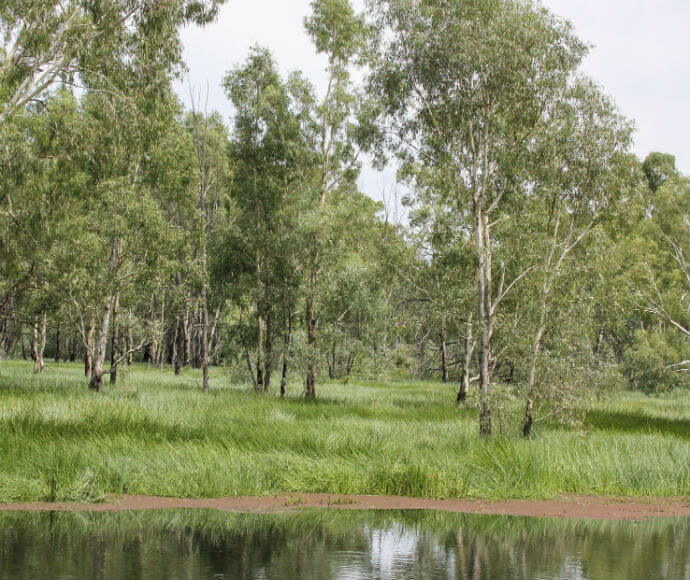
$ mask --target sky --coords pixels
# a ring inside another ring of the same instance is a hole
[[[558,15],[572,22],[579,37],[591,45],[591,51],[581,69],[600,84],[605,92],[612,96],[624,114],[634,120],[636,128],[634,152],[642,159],[652,150],[675,154],[679,170],[690,175],[690,0],[543,0],[544,5]],[[228,70],[244,61],[251,46],[257,43],[270,49],[284,74],[301,69],[317,88],[323,90],[326,82],[325,60],[315,52],[303,28],[303,20],[310,13],[309,0],[230,0],[221,9],[218,21],[204,28],[187,28],[182,31],[185,58],[189,71],[188,80],[175,86],[179,96],[189,105],[192,92],[203,108],[217,110],[229,120],[233,109],[223,94],[220,81]],[[381,174],[365,167],[360,182],[360,189],[377,200],[395,187],[394,171],[390,169]],[[363,0],[352,0],[357,9],[362,8]]]

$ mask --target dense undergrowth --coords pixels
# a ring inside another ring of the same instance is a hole
[[[0,366],[0,501],[63,500],[98,501],[111,494],[137,494],[202,497],[271,494],[285,491],[402,495],[428,497],[547,498],[562,494],[593,494],[613,496],[666,496],[690,494],[690,394],[684,391],[654,396],[624,392],[589,409],[580,428],[544,422],[531,440],[523,440],[513,428],[487,441],[478,436],[475,409],[455,407],[453,386],[434,383],[335,383],[319,385],[317,403],[302,401],[298,384],[293,387],[294,397],[284,401],[272,396],[257,395],[243,387],[231,387],[219,368],[212,377],[210,394],[202,394],[193,370],[177,378],[170,372],[135,368],[114,387],[105,386],[101,393],[89,392],[78,365],[49,366],[41,377],[32,374],[30,364],[10,360]]]

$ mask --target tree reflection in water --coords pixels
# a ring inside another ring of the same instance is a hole
[[[432,512],[387,512],[306,510],[279,514],[235,514],[212,511],[173,510],[167,511],[104,513],[0,513],[0,580],[24,580],[40,578],[187,580],[218,578],[249,579],[316,578],[325,580],[370,578],[391,579],[447,578],[460,580],[503,579],[507,580],[548,579],[634,580],[679,579],[690,578],[690,519],[668,519],[643,522],[607,522],[467,515]]]

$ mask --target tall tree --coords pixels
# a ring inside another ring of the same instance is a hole
[[[194,228],[195,254],[196,259],[200,315],[200,354],[202,373],[202,390],[206,393],[209,389],[209,351],[214,320],[209,312],[210,304],[210,273],[209,244],[217,224],[218,218],[224,207],[223,199],[230,184],[230,166],[227,152],[228,140],[227,131],[218,114],[209,115],[206,111],[201,112],[195,109],[187,119],[194,147],[197,167],[198,185],[197,206],[195,214],[197,222]]]
[[[488,436],[492,430],[491,403],[492,365],[495,316],[506,292],[516,280],[495,291],[493,255],[497,241],[492,234],[493,226],[502,217],[506,199],[525,195],[530,189],[529,160],[540,125],[548,124],[549,105],[559,99],[587,49],[574,35],[569,25],[557,19],[541,7],[526,2],[470,0],[463,2],[420,0],[391,0],[369,3],[379,31],[376,57],[372,64],[370,86],[378,96],[387,119],[392,146],[403,162],[431,165],[446,173],[455,193],[457,211],[465,212],[475,242],[476,264],[477,325],[479,330],[480,432]]]
[[[690,287],[690,178],[678,175],[667,180],[653,192],[649,217],[641,224],[640,237],[634,240],[631,249],[635,257],[633,265],[638,274],[634,290],[635,300],[642,316],[642,324],[635,338],[631,355],[639,355],[640,363],[630,363],[632,379],[642,388],[659,390],[687,382],[682,376],[690,372],[690,303],[688,299]],[[651,315],[652,319],[645,327],[645,317]],[[643,369],[642,361],[646,362],[647,369]],[[655,349],[657,356],[651,356]]]
[[[316,147],[316,162],[318,169],[314,186],[314,197],[308,219],[312,227],[306,238],[307,255],[306,260],[307,281],[305,314],[307,343],[307,366],[304,395],[308,399],[315,399],[318,352],[317,342],[319,307],[317,303],[319,296],[319,279],[325,252],[330,251],[329,242],[335,239],[328,233],[331,196],[341,188],[348,188],[354,183],[359,171],[359,152],[353,138],[356,131],[355,119],[358,106],[358,101],[351,80],[350,69],[364,45],[367,35],[367,29],[362,18],[355,14],[349,0],[314,0],[311,4],[313,13],[304,23],[319,53],[327,57],[328,84],[323,100],[316,106],[314,124],[314,143]]]
[[[256,348],[256,367],[251,371],[256,390],[269,391],[274,361],[274,337],[283,323],[291,326],[292,312],[287,303],[293,301],[296,272],[294,240],[299,196],[308,183],[312,173],[313,154],[306,141],[312,95],[311,88],[295,74],[287,83],[281,78],[271,54],[265,49],[254,46],[245,64],[229,72],[224,83],[228,95],[236,109],[234,132],[230,150],[236,172],[232,186],[232,197],[237,214],[229,232],[226,249],[237,252],[228,272],[253,295],[253,310],[256,323],[253,335]],[[287,319],[280,315],[281,306],[288,308]],[[249,362],[247,336],[245,332],[244,340]]]
[[[626,151],[630,143],[632,127],[617,111],[614,104],[589,81],[578,80],[555,104],[549,116],[555,121],[544,129],[552,134],[545,136],[542,150],[535,153],[533,200],[530,217],[536,221],[530,230],[530,246],[537,250],[531,276],[537,280],[539,287],[534,302],[533,334],[529,358],[525,414],[522,431],[524,436],[529,436],[535,421],[534,412],[535,399],[538,388],[538,364],[546,331],[566,321],[558,316],[557,309],[566,314],[566,309],[553,307],[554,293],[567,293],[567,302],[578,303],[578,296],[571,291],[578,286],[574,283],[562,284],[562,278],[568,274],[570,263],[580,246],[586,243],[591,232],[602,220],[614,218],[619,200],[625,200],[630,187],[625,178]],[[560,409],[557,403],[549,414],[558,413]]]

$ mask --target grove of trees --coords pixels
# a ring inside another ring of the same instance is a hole
[[[579,70],[588,50],[566,22],[529,0],[369,0],[366,15],[356,13],[348,0],[314,0],[304,28],[327,63],[325,92],[317,90],[299,70],[283,76],[269,50],[255,45],[242,64],[228,70],[221,83],[235,113],[231,120],[205,109],[197,94],[186,110],[171,87],[184,73],[178,28],[212,22],[223,0],[6,0],[0,12],[0,357],[30,357],[41,374],[48,359],[82,361],[89,388],[99,391],[106,376],[115,385],[120,371],[138,361],[157,367],[202,368],[202,390],[209,390],[209,366],[225,367],[230,380],[248,380],[257,391],[287,395],[291,384],[306,398],[315,399],[319,380],[382,375],[440,380],[454,385],[448,404],[478,405],[480,433],[490,436],[506,396],[524,407],[519,430],[527,437],[544,418],[567,415],[576,400],[620,387],[653,392],[687,386],[690,369],[690,180],[677,171],[673,155],[652,153],[641,162],[630,151],[633,127],[606,93]],[[408,220],[392,220],[390,208],[367,197],[357,188],[360,171],[366,161],[396,164]]]

